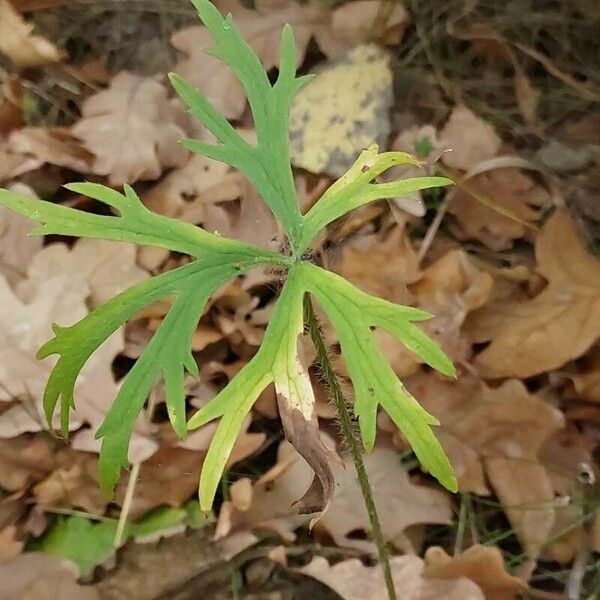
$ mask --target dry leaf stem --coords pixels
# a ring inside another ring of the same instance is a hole
[[[373,496],[371,487],[362,457],[362,443],[355,431],[351,409],[347,404],[333,366],[323,337],[321,328],[309,297],[305,296],[305,322],[317,353],[317,361],[321,369],[322,377],[328,389],[337,411],[344,441],[349,449],[355,468],[371,526],[372,534],[378,550],[379,561],[381,565],[388,594],[389,600],[396,600],[396,593],[390,565],[388,549],[383,536],[380,522]]]

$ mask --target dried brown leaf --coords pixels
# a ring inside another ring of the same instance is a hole
[[[14,212],[3,206],[0,210],[0,272],[12,286],[26,276],[27,267],[36,254],[42,249],[43,239],[39,236],[32,236],[28,235],[34,226],[32,221]],[[8,187],[11,191],[29,196],[36,197],[32,190],[24,184],[17,184]]]
[[[186,161],[189,153],[177,142],[186,135],[179,123],[179,114],[168,99],[166,87],[153,79],[121,72],[113,80],[109,88],[99,92],[87,99],[82,106],[82,118],[72,127],[72,132],[83,141],[86,148],[96,156],[92,168],[96,174],[107,175],[112,186],[141,180],[158,179],[164,168],[182,166]]]
[[[60,61],[63,57],[58,48],[46,39],[35,34],[33,25],[25,21],[8,0],[0,0],[0,53],[6,54],[16,66],[22,68],[32,67],[54,63]]]
[[[15,526],[11,525],[0,530],[0,563],[16,556],[20,553],[25,543],[17,538],[17,529]]]
[[[471,547],[457,556],[451,557],[439,546],[429,548],[425,554],[425,567],[423,573],[426,578],[453,580],[460,577],[467,578],[479,585],[485,595],[486,600],[514,600],[520,594],[524,593],[527,589],[525,582],[507,572],[501,552],[496,548],[477,544]]]
[[[94,587],[79,585],[76,580],[79,574],[77,566],[71,562],[48,554],[38,553],[25,553],[0,563],[0,580],[3,584],[0,588],[0,600],[100,600],[98,593]]]
[[[407,287],[418,280],[421,274],[417,255],[405,230],[400,227],[395,227],[386,234],[373,234],[360,237],[356,236],[352,243],[344,246],[339,264],[333,264],[335,270],[364,291],[392,302],[403,304],[412,304],[412,296]]]
[[[97,456],[87,453],[73,451],[69,449],[65,449],[56,456],[56,468],[46,478],[35,485],[33,491],[38,507],[45,509],[65,508],[70,509],[82,509],[91,514],[103,515],[107,504],[111,500],[100,488],[97,477],[98,469],[98,463]]]
[[[7,151],[17,154],[25,155],[37,161],[67,168],[83,173],[89,173],[94,161],[94,155],[83,147],[80,140],[74,136],[66,129],[58,127],[51,128],[47,127],[26,127],[12,133],[9,137],[7,143]]]
[[[550,199],[548,192],[516,168],[501,168],[476,175],[458,187],[449,209],[450,214],[454,215],[460,228],[455,232],[462,239],[477,239],[493,250],[500,251],[511,247],[514,240],[523,237],[528,229],[527,225],[539,219],[541,215],[541,209],[549,207]],[[477,196],[487,199],[485,203],[478,201]]]
[[[390,563],[395,587],[402,600],[456,600],[484,600],[485,596],[480,588],[474,582],[462,577],[450,581],[430,579],[423,576],[424,563],[418,556],[392,556]],[[331,566],[324,557],[315,557],[308,565],[298,570],[302,574],[315,578],[334,590],[344,600],[385,600],[388,596],[380,566],[366,567],[357,559],[349,559]]]
[[[22,433],[46,430],[42,407],[43,391],[55,359],[36,360],[36,352],[43,343],[52,337],[51,325],[56,322],[65,325],[72,324],[87,314],[88,310],[86,301],[90,294],[89,284],[75,271],[44,278],[43,272],[32,286],[27,279],[19,283],[27,297],[23,299],[11,289],[4,277],[0,277],[0,378],[0,400],[20,399],[20,403],[11,406],[3,412],[0,421],[0,438],[14,437]],[[77,408],[71,418],[71,427],[76,430],[84,421],[96,426],[101,423],[118,390],[111,368],[112,362],[123,347],[123,330],[117,330],[90,359],[76,385]]]
[[[548,281],[547,286],[531,300],[511,302],[493,303],[472,314],[467,323],[469,333],[476,342],[492,342],[476,357],[475,364],[482,376],[487,378],[526,377],[557,368],[585,353],[600,337],[600,262],[587,251],[570,217],[560,209],[548,220],[536,241],[536,255],[539,273]]]
[[[456,382],[444,381],[431,374],[421,374],[406,381],[407,387],[441,423],[440,441],[445,448],[455,469],[461,490],[486,494],[486,482],[473,459],[476,454],[494,490],[501,501],[522,543],[530,554],[534,556],[548,536],[554,522],[553,489],[549,474],[538,458],[541,446],[550,436],[564,425],[563,414],[536,395],[529,393],[519,380],[509,380],[497,388],[490,388],[481,381],[465,376]]]
[[[425,330],[437,340],[447,354],[457,363],[466,363],[471,355],[471,343],[462,333],[462,327],[468,314],[486,304],[490,297],[493,286],[493,279],[490,274],[477,268],[463,250],[451,250],[438,259],[425,270],[419,281],[409,288],[416,297],[418,306],[436,316],[422,325]]]
[[[378,40],[386,44],[398,44],[402,38],[406,27],[409,22],[409,16],[402,4],[394,4],[392,9],[384,23],[377,23],[380,11],[385,10],[382,0],[359,0],[343,4],[332,11],[330,15],[322,14],[320,21],[315,27],[315,36],[317,43],[324,54],[331,60],[341,57],[351,48],[359,44],[372,41],[375,33]],[[376,24],[380,26],[380,31],[373,31]]]
[[[443,155],[442,159],[444,163],[450,167],[464,170],[468,170],[481,161],[494,157],[498,152],[502,142],[493,127],[481,119],[463,104],[459,104],[453,110],[446,124],[440,132],[439,137],[441,144],[451,150]]]
[[[148,278],[148,273],[136,265],[136,247],[131,244],[120,243],[116,245],[109,241],[81,238],[71,248],[61,243],[54,243],[43,248],[31,261],[27,270],[28,279],[18,284],[17,291],[22,300],[29,301],[35,297],[40,286],[49,278],[70,276],[84,281],[89,288],[89,301],[93,309],[128,288]]]
[[[16,492],[22,490],[34,482],[41,480],[51,472],[54,467],[53,448],[49,440],[40,434],[33,436],[22,436],[9,440],[0,439],[0,486],[10,492]]]

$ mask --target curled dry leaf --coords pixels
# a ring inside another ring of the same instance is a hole
[[[526,377],[558,368],[585,353],[600,338],[600,262],[587,251],[570,217],[563,210],[557,210],[547,222],[536,240],[536,256],[539,272],[549,283],[534,299],[526,301],[492,303],[472,314],[467,322],[468,331],[475,342],[491,342],[475,359],[475,365],[482,376],[487,378]]]
[[[463,377],[456,382],[444,381],[433,375],[423,373],[406,381],[407,388],[419,399],[424,408],[438,418],[442,424],[439,435],[440,441],[449,455],[457,476],[461,490],[482,494],[488,493],[485,471],[492,487],[501,501],[518,536],[525,548],[531,555],[535,555],[546,540],[554,521],[554,492],[549,474],[538,458],[541,446],[550,436],[564,425],[563,414],[536,395],[529,393],[519,380],[509,380],[497,388],[491,388],[475,378]]]
[[[430,579],[423,576],[424,564],[419,557],[408,555],[404,556],[394,556],[389,561],[396,590],[401,593],[402,600],[432,600],[444,598],[444,600],[484,600],[485,596],[480,588],[474,582],[462,577],[451,580]],[[359,559],[350,559],[331,566],[324,557],[315,557],[309,564],[297,571],[303,574],[315,578],[334,590],[344,600],[384,600],[388,597],[380,565],[366,568]]]
[[[542,209],[550,206],[550,197],[547,191],[516,168],[501,168],[479,174],[465,182],[464,187],[458,187],[448,211],[456,218],[459,227],[455,228],[457,236],[461,239],[477,239],[493,250],[498,251],[510,248],[515,240],[524,236],[528,229],[526,224],[535,222],[541,217]],[[492,208],[477,200],[477,194],[490,201],[498,210]],[[514,219],[498,211],[503,211],[514,216]]]
[[[57,47],[46,39],[35,34],[33,25],[26,22],[8,0],[0,0],[0,53],[7,55],[17,67],[26,68],[50,64],[60,61],[63,56]]]
[[[280,445],[277,464],[255,483],[252,489],[252,499],[249,506],[246,501],[241,505],[226,502],[219,518],[218,533],[224,535],[249,528],[274,531],[284,539],[292,542],[295,538],[293,530],[307,522],[307,518],[299,515],[293,504],[308,488],[313,478],[313,471],[287,441]],[[387,447],[376,447],[374,451],[364,456],[365,466],[371,482],[385,538],[402,546],[407,545],[402,533],[409,526],[427,523],[449,523],[451,519],[451,508],[447,494],[438,490],[412,483],[394,450]],[[370,524],[353,466],[346,460],[345,468],[336,464],[332,466],[336,483],[332,502],[328,510],[314,527],[319,530],[326,531],[338,545],[372,551],[373,543],[349,537],[349,534],[363,531],[369,533]],[[236,482],[232,487],[247,485]],[[232,489],[232,498],[236,497]]]
[[[521,594],[525,593],[527,589],[525,582],[507,572],[501,552],[498,548],[476,544],[457,556],[451,557],[439,546],[429,548],[425,554],[425,567],[423,573],[426,578],[452,580],[462,577],[469,579],[479,585],[485,595],[486,600],[514,600]]]
[[[481,119],[463,104],[459,104],[453,110],[447,122],[440,132],[439,137],[441,143],[451,151],[444,154],[442,160],[448,166],[466,171],[482,161],[496,156],[501,146],[501,140],[492,126]]]
[[[363,44],[352,49],[342,58],[325,66],[297,95],[290,114],[290,143],[293,164],[314,173],[325,173],[339,178],[352,165],[361,151],[374,143],[384,146],[390,131],[390,125],[388,111],[392,102],[392,73],[388,54],[373,44]]]
[[[165,167],[176,167],[184,164],[189,154],[177,141],[185,136],[185,132],[179,124],[179,115],[168,100],[166,88],[153,79],[122,72],[115,77],[107,90],[100,91],[86,100],[82,107],[82,117],[73,127],[72,132],[83,141],[86,148],[96,156],[91,170],[100,175],[108,175],[111,185],[120,185],[140,180],[157,179]]]
[[[249,9],[236,0],[218,0],[215,4],[223,14],[231,13],[235,24],[248,44],[253,48],[267,71],[279,64],[278,51],[282,28],[287,23],[293,25],[299,64],[303,61],[305,51],[312,33],[312,23],[315,14],[314,9],[309,6],[303,6],[293,0],[264,0],[256,2],[256,10]],[[206,53],[205,49],[213,47],[213,38],[205,26],[193,26],[174,33],[171,39],[172,45],[186,55],[175,66],[174,71],[191,83],[201,88],[207,99],[213,105],[228,119],[237,119],[243,114],[246,104],[246,98],[240,82],[224,63]]]

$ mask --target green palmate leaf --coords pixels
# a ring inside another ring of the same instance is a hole
[[[309,264],[305,264],[300,267],[303,282],[321,305],[335,328],[355,391],[355,412],[358,418],[365,447],[371,451],[375,441],[377,408],[380,404],[405,435],[422,464],[445,486],[452,491],[457,491],[457,482],[450,464],[442,448],[429,427],[440,423],[435,418],[424,410],[403,386],[381,353],[372,334],[372,327],[384,328],[429,365],[447,375],[454,375],[454,367],[436,343],[427,337],[412,321],[418,321],[431,317],[426,312],[417,309],[395,305],[364,293],[339,276]]]
[[[321,229],[350,210],[366,203],[452,183],[444,177],[420,177],[380,184],[375,179],[396,164],[422,164],[409,155],[397,152],[379,153],[376,145],[363,152],[351,169],[329,188],[305,216],[300,215],[290,163],[288,143],[288,119],[293,96],[308,78],[296,76],[296,56],[291,29],[286,25],[281,38],[279,76],[272,85],[256,54],[243,40],[229,17],[224,18],[208,0],[192,0],[216,44],[211,52],[230,66],[245,88],[258,134],[256,146],[246,142],[202,94],[174,74],[171,79],[181,98],[218,141],[213,145],[190,139],[184,142],[189,148],[238,168],[249,178],[288,233],[292,256],[274,253],[206,232],[194,226],[150,212],[128,185],[123,194],[94,183],[69,184],[68,189],[107,204],[116,214],[98,215],[0,190],[0,204],[41,223],[34,233],[79,236],[152,245],[187,254],[196,259],[189,264],[145,281],[114,297],[72,327],[54,326],[55,337],[40,349],[39,358],[59,354],[45,391],[44,408],[49,422],[60,402],[61,428],[67,433],[70,410],[74,407],[76,380],[86,361],[104,341],[140,309],[165,296],[173,297],[172,306],[153,338],[126,377],[97,435],[102,438],[99,479],[104,487],[112,488],[127,460],[127,449],[135,424],[153,386],[163,380],[169,417],[176,432],[182,437],[187,429],[199,427],[214,419],[221,419],[206,457],[200,480],[200,501],[203,511],[211,507],[218,483],[246,414],[265,387],[274,382],[285,435],[314,469],[315,476],[299,507],[308,513],[326,509],[335,485],[329,464],[336,456],[320,442],[313,391],[302,355],[303,300],[306,293],[313,294],[335,327],[355,390],[355,410],[366,449],[371,449],[375,443],[377,410],[380,404],[404,433],[424,466],[449,489],[456,490],[456,478],[430,427],[438,423],[408,394],[378,349],[371,329],[384,328],[432,367],[449,376],[455,371],[442,350],[413,323],[431,316],[418,309],[396,305],[365,294],[340,277],[303,261],[302,254]],[[269,263],[287,269],[288,275],[257,354],[210,403],[200,409],[186,425],[184,383],[186,371],[197,376],[198,367],[191,353],[191,339],[209,297],[219,285],[254,266]],[[85,562],[85,569],[98,559],[94,556]]]
[[[302,236],[299,246],[300,251],[304,251],[320,230],[333,221],[351,210],[369,202],[389,198],[400,197],[415,191],[450,185],[454,182],[446,177],[417,177],[386,183],[372,183],[378,176],[394,166],[406,164],[420,166],[422,162],[403,152],[389,152],[378,154],[378,145],[373,145],[361,154],[354,165],[324,193],[316,204],[305,214]]]
[[[257,137],[257,145],[253,146],[244,141],[229,123],[206,99],[201,92],[176,75],[170,76],[173,85],[194,116],[216,137],[218,144],[213,145],[194,140],[185,140],[184,145],[193,151],[230,164],[245,173],[282,224],[294,250],[301,234],[302,220],[297,201],[290,161],[288,134],[289,113],[293,97],[309,78],[296,76],[296,52],[291,28],[287,25],[283,30],[280,48],[280,66],[278,80],[272,86],[255,52],[243,39],[234,25],[230,15],[224,18],[209,0],[192,0],[202,20],[214,38],[215,46],[209,53],[225,62],[232,69],[244,87],[253,115]]]

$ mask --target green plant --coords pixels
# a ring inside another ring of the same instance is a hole
[[[379,153],[376,145],[364,151],[346,174],[333,184],[304,216],[300,213],[291,170],[288,143],[288,116],[294,95],[309,78],[296,76],[296,55],[291,27],[285,26],[281,37],[279,75],[272,85],[257,56],[239,35],[230,17],[224,18],[208,0],[192,0],[217,45],[209,52],[229,65],[243,84],[251,107],[257,134],[256,146],[246,142],[201,93],[174,74],[170,77],[175,88],[194,116],[216,137],[216,144],[184,139],[185,147],[238,168],[249,178],[284,228],[290,245],[283,253],[269,252],[151,212],[143,205],[131,187],[125,186],[124,195],[96,183],[69,184],[66,188],[109,205],[118,214],[110,216],[92,214],[1,190],[0,202],[15,211],[43,223],[34,233],[92,237],[153,245],[188,254],[194,259],[188,264],[145,281],[116,296],[72,327],[54,326],[55,337],[41,348],[38,356],[60,355],[47,384],[43,401],[49,423],[60,400],[61,428],[66,435],[76,378],[90,355],[119,327],[141,308],[167,295],[176,296],[171,309],[143,353],[128,374],[97,436],[101,438],[100,473],[102,486],[112,489],[127,461],[128,444],[136,420],[158,378],[164,379],[168,415],[178,436],[220,417],[200,478],[200,504],[205,511],[210,508],[223,471],[244,418],[263,389],[274,381],[286,435],[316,471],[314,490],[321,499],[333,490],[328,463],[331,453],[319,440],[313,393],[306,366],[298,355],[298,339],[304,329],[303,304],[306,293],[314,297],[335,328],[355,391],[354,408],[366,450],[375,444],[377,407],[381,405],[407,437],[423,466],[451,491],[458,487],[452,469],[430,426],[438,424],[404,388],[378,349],[372,331],[376,327],[389,331],[430,366],[447,375],[454,375],[454,367],[438,346],[413,323],[431,317],[420,309],[396,305],[364,293],[342,278],[307,261],[303,255],[320,230],[355,207],[374,201],[453,183],[444,177],[419,177],[387,183],[376,183],[377,177],[395,165],[421,163],[404,152]],[[204,406],[186,423],[184,387],[185,371],[197,376],[199,371],[190,349],[190,341],[208,298],[219,285],[262,263],[274,265],[288,274],[258,353],[211,402]],[[304,510],[322,510],[323,502],[314,502],[314,494],[306,493]]]

